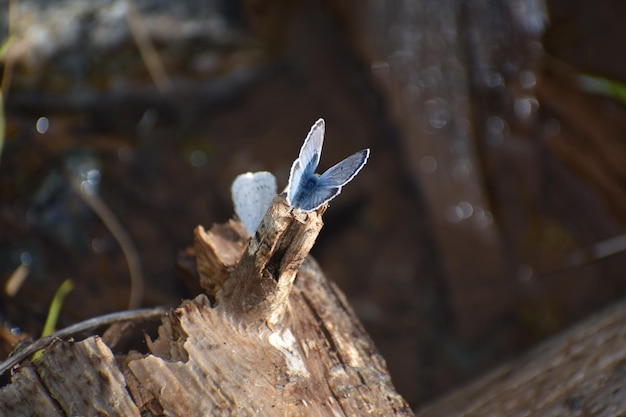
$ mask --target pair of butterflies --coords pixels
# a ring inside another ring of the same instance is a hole
[[[369,156],[369,149],[363,150],[352,155],[330,168],[321,175],[315,173],[319,163],[322,149],[325,129],[324,119],[319,119],[312,127],[305,140],[298,157],[292,164],[287,190],[287,202],[292,208],[305,212],[314,211],[340,194],[342,187],[352,180],[363,167]],[[243,173],[234,180],[231,190],[236,212],[250,235],[254,234],[276,193],[276,182],[274,177],[270,172]]]

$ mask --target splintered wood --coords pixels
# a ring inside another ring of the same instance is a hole
[[[195,230],[194,251],[201,286],[206,293],[184,302],[165,320],[155,341],[148,341],[149,354],[132,352],[114,357],[98,336],[79,342],[58,342],[33,363],[22,364],[13,376],[13,383],[0,390],[0,416],[42,415],[68,415],[266,416],[413,416],[409,406],[393,387],[385,363],[339,289],[327,281],[316,263],[307,256],[322,226],[321,216],[326,207],[311,213],[292,211],[281,194],[274,200],[256,234],[248,239],[237,221],[215,226],[207,233],[201,226]]]

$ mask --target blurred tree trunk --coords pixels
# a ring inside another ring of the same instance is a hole
[[[417,413],[418,417],[478,417],[528,415],[539,416],[567,416],[590,415],[598,417],[626,416],[626,366],[626,350],[623,345],[626,338],[626,302],[623,301],[542,344],[521,358],[499,368],[482,378],[439,400]]]
[[[361,51],[388,98],[392,115],[400,129],[407,166],[414,183],[418,185],[429,210],[449,291],[450,301],[460,334],[469,339],[479,336],[486,325],[511,305],[515,293],[510,281],[517,273],[500,225],[496,220],[502,207],[494,206],[494,193],[506,192],[510,185],[492,152],[502,152],[501,145],[510,140],[511,125],[531,125],[537,102],[532,97],[534,71],[541,49],[537,41],[547,20],[544,3],[540,0],[445,1],[409,0],[394,2],[371,0],[363,7],[358,7],[360,14],[351,30]]]

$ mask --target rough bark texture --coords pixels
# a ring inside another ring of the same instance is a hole
[[[25,415],[40,416],[48,416],[52,417],[64,415],[44,387],[36,372],[32,366],[23,366],[16,369],[12,377],[12,383],[1,390],[0,395],[2,407],[0,407],[0,415],[4,417]]]
[[[325,279],[317,264],[307,256],[322,226],[321,216],[326,207],[310,214],[290,210],[282,194],[275,199],[257,232],[245,250],[243,231],[237,221],[214,227],[207,234],[200,226],[195,233],[195,252],[201,284],[208,292],[181,304],[159,329],[159,338],[148,343],[150,354],[131,353],[115,357],[97,335],[76,343],[59,341],[45,351],[40,359],[19,368],[12,383],[0,391],[1,415],[68,415],[137,416],[141,414],[176,416],[236,415],[241,416],[413,416],[412,412],[402,397],[395,392],[384,362],[339,289]],[[209,297],[218,301],[212,306]]]
[[[321,216],[326,209],[323,205],[317,212],[304,213],[291,209],[283,196],[277,196],[256,233],[251,239],[247,249],[234,271],[217,294],[218,305],[225,308],[231,317],[242,319],[243,323],[252,324],[260,319],[272,326],[278,324],[282,321],[287,299],[297,272],[311,249],[323,225]]]
[[[123,375],[116,363],[111,351],[97,335],[77,343],[71,342],[57,341],[44,352],[41,358],[34,363],[19,367],[17,372],[13,377],[13,383],[0,390],[0,416],[87,416],[91,415],[114,416],[139,416],[139,411],[128,393]]]
[[[614,417],[626,415],[626,302],[621,302],[539,346],[524,357],[506,365],[477,381],[440,400],[418,413],[417,417],[524,416],[581,416]]]
[[[210,233],[207,233],[202,226],[197,226],[194,232],[194,247],[200,286],[210,296],[214,297],[218,289],[222,286],[241,258],[247,246],[246,234],[241,223],[232,220],[225,224],[216,224],[212,226]],[[214,255],[219,253],[219,257]]]

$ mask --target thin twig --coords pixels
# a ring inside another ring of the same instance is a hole
[[[18,292],[28,275],[30,270],[29,266],[23,263],[21,263],[12,274],[6,282],[4,288],[5,294],[12,298]]]
[[[4,67],[2,76],[1,91],[3,97],[6,97],[11,83],[12,76],[14,63],[15,59],[13,54],[10,53],[10,49],[12,40],[13,30],[13,26],[12,21],[14,20],[14,16],[16,7],[15,0],[10,0],[8,4],[7,22],[8,28],[8,36],[6,42],[8,42],[7,46],[6,55],[4,61]]]
[[[137,8],[133,0],[127,0],[128,11],[126,15],[128,26],[146,66],[150,76],[161,94],[164,94],[172,90],[172,84],[167,74],[160,58],[150,38],[147,30]]]
[[[147,320],[162,317],[167,314],[167,309],[160,307],[148,309],[131,310],[113,313],[89,319],[72,325],[58,331],[49,336],[41,338],[17,352],[0,364],[0,375],[12,368],[23,360],[40,350],[45,348],[57,339],[65,339],[73,335],[98,328],[102,326],[124,321],[137,320]]]
[[[123,253],[128,265],[130,277],[130,293],[128,305],[129,310],[139,307],[143,296],[144,286],[144,281],[139,254],[129,234],[106,204],[98,195],[89,193],[84,190],[78,180],[68,176],[68,180],[70,184],[75,191],[88,206],[93,210],[110,232],[119,245]]]

